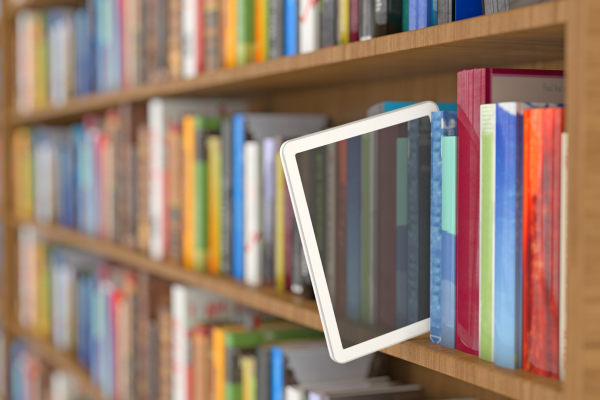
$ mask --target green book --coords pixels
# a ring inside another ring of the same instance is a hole
[[[405,32],[409,31],[409,0],[402,0],[402,31]]]
[[[236,58],[236,65],[240,66],[245,65],[253,61],[254,57],[254,0],[237,0],[237,13],[236,17],[237,23]]]
[[[495,144],[496,104],[481,105],[480,168],[480,358],[492,362],[493,358],[493,306],[494,288],[493,284],[494,272],[494,230],[495,166]]]
[[[240,400],[242,393],[241,373],[239,361],[242,356],[251,354],[255,354],[256,347],[267,343],[299,339],[322,339],[324,333],[283,321],[279,322],[262,323],[257,329],[251,330],[247,330],[241,325],[233,326],[226,329],[224,338],[225,350],[225,369],[226,373],[225,392],[225,400]]]
[[[370,202],[371,198],[370,194],[371,148],[371,139],[370,134],[361,135],[361,197],[360,201],[361,227],[361,298],[360,321],[367,324],[371,323],[371,291],[372,267],[370,263],[371,259],[371,248],[370,244],[372,231],[371,233],[370,215],[371,209]]]
[[[196,142],[195,156],[196,154],[195,172],[196,194],[196,211],[195,215],[196,221],[195,227],[196,233],[195,237],[196,241],[195,246],[194,269],[198,271],[206,271],[207,267],[208,241],[208,213],[207,163],[206,140],[209,133],[217,133],[219,130],[220,122],[219,118],[211,117],[196,116]]]

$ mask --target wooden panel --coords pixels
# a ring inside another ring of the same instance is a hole
[[[322,49],[310,54],[281,58],[229,70],[210,71],[193,80],[148,85],[111,93],[94,95],[71,101],[64,107],[57,109],[51,107],[23,116],[13,111],[11,120],[13,125],[65,120],[86,112],[100,110],[119,103],[143,101],[153,96],[171,96],[193,94],[205,95],[252,96],[267,92],[312,86],[362,82],[372,80],[449,72],[467,68],[515,65],[519,63],[531,63],[562,59],[565,15],[565,3],[561,1],[552,1],[501,13],[474,18],[438,26],[390,35],[363,42],[358,42]]]
[[[76,248],[133,268],[173,281],[205,289],[227,297],[245,306],[318,330],[322,328],[316,303],[288,293],[280,293],[270,288],[250,288],[230,278],[192,272],[172,263],[155,261],[142,254],[107,241],[91,238],[62,227],[37,224],[38,231],[42,237],[50,242]],[[561,398],[561,386],[558,381],[537,376],[520,370],[514,371],[501,368],[468,354],[452,349],[448,349],[429,341],[428,334],[392,347],[382,351],[388,354],[494,392],[498,394],[516,399],[528,399],[535,398],[552,400]]]
[[[11,336],[17,337],[25,343],[30,349],[35,354],[51,366],[63,370],[71,375],[78,383],[83,391],[90,395],[95,400],[104,400],[98,388],[92,382],[87,372],[72,358],[55,349],[47,340],[37,337],[20,326],[2,312],[0,318],[4,328]]]

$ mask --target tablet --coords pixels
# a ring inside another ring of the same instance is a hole
[[[426,333],[429,329],[429,255],[431,128],[430,115],[439,108],[434,102],[424,102],[288,141],[281,146],[281,159],[330,355],[335,362],[344,363]]]

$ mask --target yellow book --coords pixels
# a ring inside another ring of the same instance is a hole
[[[50,282],[48,266],[47,249],[45,243],[39,241],[38,246],[37,271],[39,296],[38,299],[39,304],[38,307],[39,312],[38,319],[38,334],[45,338],[50,338],[51,332],[51,311],[50,306],[51,302],[50,293]]]
[[[12,173],[14,186],[13,201],[16,218],[23,220],[31,220],[33,217],[33,194],[32,149],[32,134],[30,128],[26,127],[21,127],[14,130],[12,141],[13,163]]]
[[[222,0],[223,8],[222,6],[223,38],[223,65],[227,68],[232,68],[236,66],[237,33],[237,0]]]
[[[286,291],[285,251],[285,179],[280,156],[277,153],[275,163],[275,215],[274,238],[274,281],[276,290],[282,292]]]
[[[42,108],[48,105],[48,55],[47,44],[46,25],[45,12],[35,10],[34,25],[35,61],[35,104],[36,108]]]
[[[183,224],[182,235],[182,256],[183,264],[186,269],[193,269],[194,264],[195,232],[195,223],[196,219],[195,210],[196,189],[195,186],[195,152],[196,146],[195,123],[196,117],[193,115],[185,115],[182,120],[182,137],[183,159],[183,213],[182,220]]]
[[[256,400],[258,395],[257,390],[257,360],[255,355],[247,354],[249,355],[242,355],[239,360],[241,373],[241,400]]]
[[[212,394],[211,398],[215,400],[225,400],[226,371],[225,370],[226,365],[225,332],[225,328],[228,326],[214,326],[211,331],[212,361]]]
[[[209,273],[216,275],[220,273],[221,245],[222,205],[222,173],[221,140],[219,136],[215,135],[209,135],[206,142],[207,150],[207,169],[208,191],[207,195],[208,199],[208,258],[207,263]]]
[[[350,0],[339,0],[338,5],[338,44],[344,44],[349,43],[350,39]]]

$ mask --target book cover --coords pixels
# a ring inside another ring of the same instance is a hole
[[[441,343],[441,294],[443,253],[442,248],[442,206],[443,202],[442,193],[442,139],[446,136],[452,137],[456,135],[456,111],[440,111],[431,113],[431,173],[430,190],[431,194],[430,207],[430,340],[435,343]]]
[[[221,231],[222,225],[222,203],[221,199],[222,193],[221,181],[222,173],[221,142],[219,135],[208,135],[206,140],[207,156],[207,186],[208,190],[207,213],[208,236],[207,244],[208,248],[207,261],[207,268],[210,274],[217,275],[221,273],[220,265],[221,257],[221,243],[222,235]]]
[[[475,69],[458,72],[457,87],[457,101],[458,105],[457,122],[458,151],[457,188],[460,198],[457,205],[457,336],[456,345],[459,350],[472,354],[479,355],[479,271],[478,267],[479,253],[479,206],[480,112],[479,107],[483,104],[496,103],[506,101],[562,102],[563,80],[562,71],[517,70],[505,69]]]
[[[298,36],[299,28],[299,7],[298,0],[284,0],[284,26],[283,24],[284,50],[283,55],[290,56],[298,54],[298,44],[299,40]]]
[[[361,252],[362,250],[361,239],[361,176],[361,137],[355,137],[347,140],[347,183],[346,248],[346,314],[347,318],[353,321],[360,321],[360,313],[362,301],[362,289],[361,284],[362,268],[361,264],[362,260]]]
[[[299,11],[298,32],[298,50],[299,54],[306,54],[317,50],[320,46],[320,33],[321,29],[320,24],[320,16],[321,2],[318,0],[298,0]]]
[[[480,112],[480,195],[480,216],[479,241],[480,251],[479,272],[480,276],[479,291],[479,312],[480,316],[479,341],[479,357],[487,361],[493,362],[494,346],[494,274],[495,214],[495,205],[496,175],[495,171],[496,163],[496,104],[491,104],[481,105]]]
[[[523,369],[544,376],[558,378],[559,366],[559,324],[560,236],[560,162],[561,152],[560,145],[563,128],[563,108],[526,109],[524,113],[523,190],[523,336]]]

